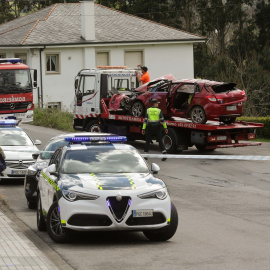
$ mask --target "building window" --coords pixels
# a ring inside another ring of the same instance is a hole
[[[16,54],[15,55],[14,54],[15,58],[20,58],[23,64],[27,64],[27,54],[25,53],[26,54],[22,53],[20,54]]]
[[[143,52],[141,51],[126,51],[125,54],[124,65],[128,67],[129,68],[137,68],[138,65],[143,65]]]
[[[59,54],[47,54],[46,57],[46,72],[49,73],[58,73],[60,72],[59,63]]]
[[[96,66],[109,66],[109,52],[97,52],[96,55]]]
[[[61,102],[48,102],[47,107],[51,109],[56,109],[61,110]]]
[[[2,53],[0,53],[0,58],[6,58],[6,54]]]

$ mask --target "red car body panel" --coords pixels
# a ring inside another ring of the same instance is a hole
[[[204,110],[207,120],[215,120],[221,117],[232,117],[234,118],[242,115],[243,107],[243,102],[247,99],[244,91],[235,88],[237,84],[195,79],[174,80],[176,79],[170,74],[152,81],[137,88],[136,91],[139,95],[131,102],[141,101],[144,105],[146,109],[151,107],[151,100],[156,99],[160,102],[159,106],[165,118],[174,117],[178,117],[187,118],[192,108],[199,105]],[[120,101],[124,98],[121,94]],[[142,92],[141,94],[137,92]]]

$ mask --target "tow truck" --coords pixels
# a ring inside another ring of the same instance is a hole
[[[126,111],[114,111],[109,108],[109,104],[113,95],[117,92],[125,94],[127,92],[132,94],[136,87],[136,74],[134,69],[129,69],[125,67],[101,67],[93,69],[84,69],[79,72],[75,79],[74,119],[73,124],[74,130],[93,132],[107,132],[128,137],[128,141],[137,140],[145,140],[145,138],[141,133],[142,126],[144,118],[128,115]],[[209,121],[205,124],[195,124],[189,119],[177,117],[172,117],[166,121],[168,128],[168,134],[163,133],[163,142],[168,153],[175,153],[183,151],[195,145],[199,151],[212,151],[218,148],[253,146],[261,145],[260,142],[249,141],[256,139],[256,129],[264,126],[263,124],[240,121],[230,124],[225,124],[218,121]]]
[[[2,58],[0,61],[0,119],[4,119],[11,118],[16,119],[25,123],[33,121],[33,112],[34,108],[33,97],[33,90],[37,85],[37,70],[33,70],[33,81],[32,81],[30,68],[27,65],[23,64],[20,58]]]

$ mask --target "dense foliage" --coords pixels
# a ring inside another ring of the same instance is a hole
[[[61,111],[56,109],[51,109],[47,108],[45,109],[39,108],[35,108],[34,111],[34,119],[33,123],[34,125],[46,127],[58,129],[60,130],[74,132],[73,125],[73,114],[68,112]]]
[[[245,89],[248,99],[244,107],[244,114],[247,116],[266,116],[270,115],[270,24],[269,16],[270,12],[270,1],[264,0],[186,0],[96,0],[97,3],[147,19],[155,21],[175,28],[191,32],[206,37],[206,42],[202,43],[196,44],[194,50],[195,58],[195,77],[215,80],[220,81],[232,81],[237,83],[239,88]],[[0,0],[0,24],[29,12],[33,11],[54,3],[63,3],[80,2],[69,0],[31,0],[33,1],[19,0],[10,1],[4,0]]]

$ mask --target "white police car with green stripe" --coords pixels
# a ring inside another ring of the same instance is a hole
[[[142,231],[147,238],[154,241],[165,241],[171,238],[177,230],[178,220],[177,210],[172,203],[165,184],[161,179],[152,176],[159,171],[159,166],[153,162],[150,170],[147,164],[138,151],[132,146],[118,142],[122,142],[126,140],[124,136],[100,135],[93,137],[71,137],[65,139],[70,141],[69,145],[58,148],[53,155],[47,167],[42,170],[39,177],[38,188],[37,224],[38,230],[47,230],[50,237],[57,242],[63,242],[68,239],[70,230],[85,231],[96,231],[127,230]]]

